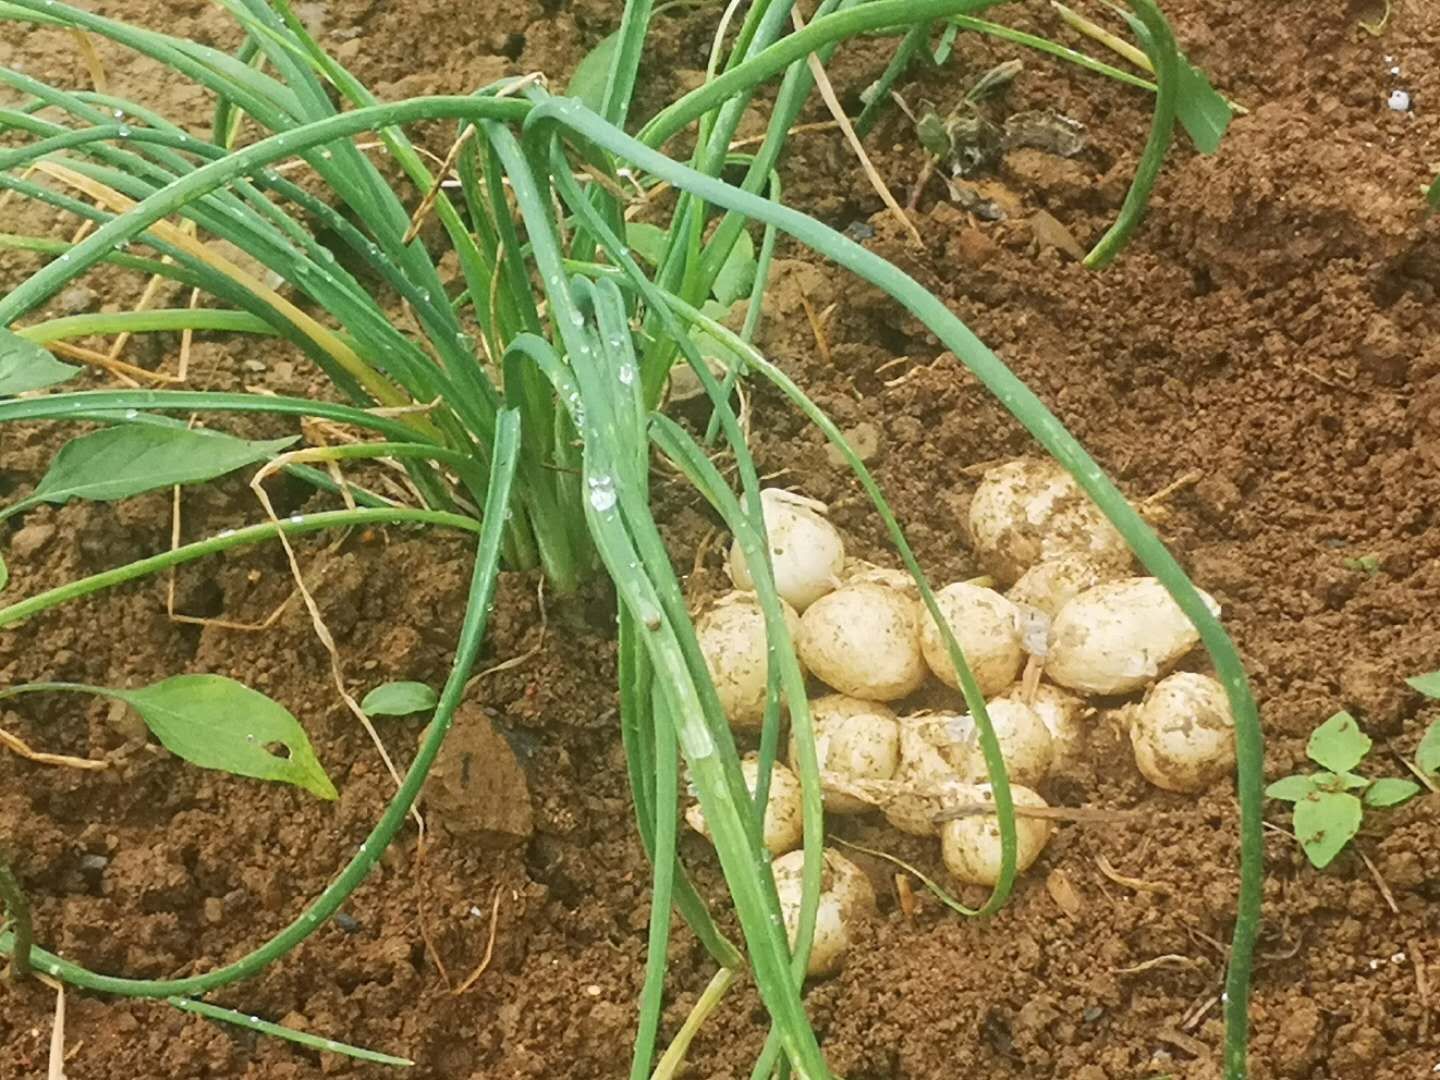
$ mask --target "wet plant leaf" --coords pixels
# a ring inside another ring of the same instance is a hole
[[[1432,699],[1440,699],[1440,671],[1434,671],[1429,673],[1410,677],[1405,680],[1411,688]]]
[[[1435,775],[1440,774],[1440,721],[1436,721],[1430,725],[1422,739],[1416,752],[1415,763],[1420,770],[1428,775]]]
[[[1362,732],[1351,714],[1342,711],[1334,715],[1313,731],[1307,745],[1307,754],[1314,761],[1335,773],[1344,773],[1349,771],[1363,759],[1372,746],[1372,740]]]
[[[1273,782],[1264,790],[1267,797],[1284,801],[1295,802],[1305,798],[1320,789],[1320,779],[1315,775],[1292,775]]]
[[[267,460],[296,441],[294,436],[275,440],[249,441],[211,431],[144,425],[120,425],[81,436],[64,444],[27,503],[41,502],[64,503],[72,499],[112,501],[159,488],[206,481],[245,466]]]
[[[756,270],[756,260],[753,242],[747,233],[741,231],[713,284],[712,290],[717,301],[726,308],[748,295],[754,282]]]
[[[1320,869],[1326,867],[1357,833],[1363,817],[1363,807],[1360,798],[1347,793],[1324,792],[1315,794],[1296,803],[1294,814],[1295,833],[1313,866]]]
[[[361,704],[363,711],[369,715],[401,716],[432,710],[438,703],[438,696],[434,690],[424,683],[409,681],[399,681],[383,684],[375,688],[366,695]]]
[[[338,797],[300,724],[288,710],[267,696],[227,677],[210,674],[178,675],[138,690],[109,690],[105,693],[126,702],[137,712],[166,749],[193,764],[247,777],[293,784],[329,801]]]
[[[615,32],[602,39],[584,56],[576,67],[566,87],[565,94],[577,98],[593,111],[600,112],[603,106],[606,87],[613,58],[619,42],[619,34]]]
[[[1397,806],[1411,799],[1421,791],[1421,786],[1410,780],[1394,778],[1381,778],[1370,785],[1364,793],[1363,800],[1365,805],[1380,808]]]
[[[80,372],[81,368],[57,361],[50,352],[7,329],[0,328],[0,397],[12,396],[24,392],[43,389],[65,382]]]

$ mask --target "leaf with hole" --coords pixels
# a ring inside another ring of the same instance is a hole
[[[398,681],[380,685],[367,694],[361,704],[362,710],[369,715],[402,716],[434,709],[439,699],[435,691],[426,684],[412,681]]]
[[[58,361],[44,348],[4,328],[0,328],[0,398],[12,396],[25,392],[43,389],[65,382],[79,373],[80,368]]]
[[[144,425],[120,425],[81,436],[64,444],[26,504],[41,502],[64,503],[72,499],[112,501],[159,488],[210,480],[245,466],[268,460],[295,442],[298,436],[254,442],[212,431]]]
[[[300,724],[288,710],[267,696],[227,677],[210,674],[178,675],[138,690],[109,690],[105,693],[133,707],[167,750],[193,764],[238,775],[293,784],[329,801],[338,797]],[[271,749],[282,746],[283,753]]]
[[[1395,778],[1383,778],[1376,781],[1367,788],[1363,795],[1365,805],[1378,808],[1395,807],[1408,801],[1421,791],[1421,787],[1413,781]]]
[[[1312,865],[1318,868],[1326,867],[1357,833],[1363,817],[1363,808],[1360,798],[1347,793],[1320,792],[1295,803],[1294,824],[1296,835]]]
[[[1321,777],[1314,775],[1292,775],[1273,782],[1264,790],[1267,797],[1284,801],[1296,802],[1309,796],[1319,790]]]
[[[564,92],[569,96],[577,98],[591,110],[598,113],[602,110],[606,87],[615,52],[619,44],[619,33],[615,32],[602,39],[583,57],[575,68]]]
[[[1371,739],[1362,732],[1352,715],[1343,711],[1334,715],[1313,731],[1307,745],[1307,754],[1314,761],[1333,772],[1342,773],[1348,772],[1363,759],[1373,745]]]
[[[723,306],[728,308],[742,298],[748,296],[755,279],[757,265],[753,242],[747,233],[742,231],[718,273],[712,288],[716,300]]]
[[[1429,726],[1416,751],[1415,764],[1424,773],[1432,776],[1440,774],[1440,721],[1436,721]]]
[[[1410,677],[1405,680],[1410,687],[1429,698],[1440,699],[1440,671],[1433,671],[1425,674]]]

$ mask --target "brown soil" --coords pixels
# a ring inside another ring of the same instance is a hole
[[[1250,107],[1214,159],[1177,147],[1135,244],[1104,274],[1081,270],[1031,218],[1044,209],[1086,246],[1112,220],[1146,132],[1144,96],[1033,58],[1001,109],[1056,108],[1088,126],[1089,148],[1070,162],[1013,150],[988,178],[1012,212],[996,224],[970,217],[927,186],[916,215],[927,250],[910,249],[833,133],[797,135],[786,162],[788,201],[863,236],[938,292],[1021,374],[1137,498],[1187,480],[1162,502],[1162,534],[1224,607],[1262,700],[1271,777],[1301,766],[1309,729],[1342,706],[1359,714],[1389,772],[1436,716],[1400,680],[1440,661],[1440,223],[1422,220],[1416,189],[1440,154],[1440,16],[1414,0],[1399,0],[1381,37],[1357,29],[1362,6],[1175,0],[1178,35],[1225,92]],[[327,1036],[415,1058],[417,1077],[615,1077],[626,1072],[645,947],[648,871],[633,826],[616,723],[611,597],[600,585],[541,614],[532,577],[505,576],[483,664],[529,658],[478,683],[466,723],[493,722],[519,754],[533,809],[533,836],[506,846],[526,820],[470,821],[453,756],[422,861],[411,830],[330,924],[279,963],[212,1000]],[[229,674],[274,696],[301,718],[341,793],[338,803],[189,767],[138,739],[123,713],[73,697],[29,698],[0,710],[0,726],[52,751],[109,759],[103,772],[45,769],[0,755],[0,840],[34,901],[39,940],[91,968],[140,977],[184,976],[232,960],[291,920],[365,836],[393,788],[371,745],[336,699],[324,655],[298,602],[263,634],[171,622],[159,580],[99,594],[0,635],[0,685],[45,678],[134,686],[185,670]],[[1088,760],[1052,784],[1053,801],[1134,811],[1124,823],[1063,829],[1002,914],[986,922],[960,920],[927,898],[912,919],[899,914],[885,865],[871,862],[884,908],[842,976],[811,986],[807,1002],[836,1069],[851,1079],[955,1076],[1120,1078],[1217,1076],[1220,984],[1236,883],[1235,800],[1224,784],[1197,799],[1162,794],[1141,781],[1111,724],[1097,723]],[[1252,1058],[1255,1077],[1418,1078],[1440,1063],[1440,805],[1432,798],[1375,819],[1327,872],[1315,872],[1281,831],[1267,833],[1266,919],[1258,963]],[[1031,450],[1025,435],[924,330],[879,295],[786,248],[765,346],[845,426],[871,424],[877,471],[927,567],[942,581],[973,572],[953,515],[978,463]],[[616,0],[408,4],[347,0],[301,7],[380,97],[468,89],[508,71],[566,72],[619,19]],[[450,538],[396,531],[301,549],[356,691],[388,679],[442,680],[465,596],[469,548]],[[382,1069],[224,1028],[157,1003],[69,996],[67,1074],[76,1078],[382,1075]],[[39,510],[1,531],[17,597],[166,546],[169,500],[159,495],[122,505]],[[853,483],[773,394],[756,394],[756,448],[765,470],[792,470],[869,555],[882,555],[880,531]],[[178,575],[178,610],[243,622],[262,620],[290,591],[282,554],[266,548],[191,567]],[[272,345],[201,339],[190,376],[197,386],[305,389],[307,365]],[[0,1077],[44,1076],[54,994],[35,983],[0,986]],[[757,996],[743,986],[706,1025],[691,1054],[693,1077],[744,1077],[765,1035]],[[706,10],[661,16],[640,99],[652,109],[694,83],[714,22]],[[106,1],[97,7],[225,48],[238,43],[232,26],[195,0]],[[52,428],[0,428],[0,495],[13,499],[33,485],[61,436]],[[112,50],[102,50],[114,88],[199,125],[209,106]],[[963,37],[954,61],[905,87],[906,99],[952,106],[967,80],[1012,52]],[[64,83],[84,78],[69,38],[36,29],[4,39],[0,60]],[[185,494],[184,535],[196,538],[257,516],[251,497],[235,481]],[[663,1037],[672,1036],[711,974],[702,952],[677,931]],[[877,165],[903,198],[922,162],[913,134],[893,116],[871,138]],[[669,487],[659,493],[670,538],[684,563],[710,522],[697,498]],[[837,832],[943,874],[932,847],[851,818]],[[870,42],[842,53],[831,73],[848,102],[884,67],[886,47]],[[58,218],[9,205],[0,229],[68,233]],[[398,765],[413,753],[419,722],[402,718],[381,727]],[[135,286],[100,280],[73,308],[133,302]],[[722,884],[702,842],[687,837],[684,853],[711,896]],[[828,357],[814,346],[799,289],[827,319]],[[452,993],[486,956],[492,903],[499,911],[490,966],[463,995]],[[157,337],[130,354],[145,364],[173,355],[175,340]],[[35,264],[4,255],[0,284],[15,285]],[[1040,4],[1018,22],[1065,37]],[[471,731],[472,758],[495,755],[493,735]],[[1413,113],[1385,108],[1392,87],[1409,89]],[[1108,879],[1102,859],[1146,889]],[[1079,902],[1057,906],[1064,881]],[[700,588],[720,581],[713,558]]]

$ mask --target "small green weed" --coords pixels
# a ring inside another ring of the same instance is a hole
[[[1421,785],[1411,780],[1391,777],[1371,778],[1355,772],[1374,745],[1349,712],[1337,712],[1313,731],[1307,746],[1307,756],[1322,768],[1318,772],[1289,775],[1267,786],[1267,797],[1294,803],[1293,820],[1296,836],[1312,865],[1319,869],[1328,866],[1358,832],[1366,809],[1397,808],[1421,792]],[[1440,757],[1440,724],[1434,725],[1426,738],[1432,742],[1431,757]],[[1440,673],[1431,675],[1437,685],[1434,693],[1440,696]]]

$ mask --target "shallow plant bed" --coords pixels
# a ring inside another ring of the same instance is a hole
[[[1440,470],[1439,235],[1416,189],[1434,173],[1437,17],[1400,1],[1379,38],[1341,16],[1179,2],[1166,7],[1191,55],[1230,97],[1250,107],[1212,159],[1178,147],[1135,244],[1103,275],[1081,269],[1040,210],[1086,247],[1114,220],[1146,132],[1148,99],[1035,56],[1006,92],[1004,111],[1054,109],[1085,123],[1089,145],[1076,159],[1012,148],[977,180],[1009,210],[1000,222],[966,210],[932,180],[912,211],[924,251],[899,232],[834,130],[796,133],[781,167],[786,202],[860,238],[936,292],[1005,358],[1118,479],[1196,579],[1222,603],[1263,705],[1270,779],[1301,771],[1310,731],[1339,708],[1352,710],[1389,760],[1412,754],[1435,710],[1402,679],[1436,667]],[[627,1071],[645,965],[651,871],[635,825],[615,705],[614,596],[597,582],[564,599],[537,593],[538,575],[502,573],[479,672],[451,740],[485,763],[493,723],[524,768],[453,781],[465,763],[443,759],[423,856],[407,829],[332,920],[277,963],[209,1000],[298,1029],[411,1058],[425,1076],[617,1076]],[[227,675],[266,692],[300,718],[341,797],[336,802],[191,767],[150,748],[130,715],[104,701],[40,697],[0,704],[0,726],[47,750],[110,763],[87,773],[0,757],[0,838],[26,888],[41,941],[90,968],[145,978],[181,978],[223,965],[290,922],[362,842],[394,790],[383,764],[330,685],[330,661],[298,599],[262,632],[169,619],[163,578],[92,596],[0,634],[0,683],[48,680],[139,687],[184,670]],[[1002,910],[981,922],[959,918],[874,856],[849,852],[879,886],[880,917],[865,926],[842,975],[808,985],[804,1001],[832,1068],[845,1077],[1219,1075],[1221,989],[1236,897],[1237,811],[1229,782],[1196,797],[1167,795],[1141,780],[1118,728],[1098,724],[1085,757],[1052,785],[1058,801],[1108,815],[1066,824]],[[1269,831],[1251,1052],[1252,1075],[1413,1077],[1440,1063],[1437,803],[1425,798],[1373,822],[1321,873],[1283,832]],[[759,344],[866,452],[930,577],[939,584],[979,574],[957,524],[981,464],[1035,451],[1027,436],[919,323],[877,292],[782,240]],[[380,527],[296,544],[356,695],[393,680],[443,683],[466,601],[473,541]],[[322,40],[384,97],[467,91],[505,75],[544,69],[555,86],[618,21],[618,5],[540,7],[504,1],[472,25],[440,5],[310,12]],[[71,994],[65,1002],[69,1076],[296,1076],[387,1071],[142,1002]],[[168,492],[117,504],[41,508],[1,531],[14,600],[169,547],[172,504]],[[757,468],[826,502],[857,556],[893,562],[884,529],[821,437],[757,380],[748,405]],[[260,624],[293,589],[283,551],[256,547],[176,570],[175,611],[203,619]],[[192,386],[312,393],[312,367],[288,345],[205,332],[189,344]],[[649,115],[698,82],[718,14],[681,8],[658,16],[638,89],[638,115]],[[748,1075],[769,1027],[753,982],[737,981],[689,1048],[694,1076]],[[717,518],[691,487],[660,471],[653,492],[666,543],[692,597],[725,590],[722,545],[689,572]],[[56,997],[36,983],[0,985],[0,1074],[43,1075]],[[902,96],[948,111],[977,76],[1014,55],[1005,44],[962,36],[947,64],[907,75]],[[0,425],[0,500],[30,490],[69,433],[48,424]],[[57,84],[86,85],[85,62],[66,33],[40,28],[0,45],[0,61]],[[659,1029],[664,1047],[703,994],[714,966],[677,920]],[[256,503],[241,482],[185,490],[180,538],[196,541],[256,521]],[[891,109],[866,145],[902,202],[927,159],[913,127]],[[209,103],[167,93],[152,69],[101,50],[111,89],[199,127]],[[221,15],[182,6],[114,4],[108,13],[232,50],[240,41]],[[945,880],[937,848],[866,818],[831,820],[833,834]],[[844,49],[829,75],[847,105],[886,68],[893,38]],[[135,277],[95,277],[51,315],[133,307]],[[464,790],[500,786],[532,807],[532,819],[479,820]],[[681,837],[681,855],[703,897],[724,897],[725,881],[703,840]],[[374,718],[399,770],[412,759],[422,719]],[[0,231],[69,236],[60,219],[9,201]],[[270,490],[280,515],[310,515],[336,503],[287,480]],[[146,367],[172,363],[180,335],[135,339],[125,358]],[[1082,45],[1039,6],[1016,5],[1015,25]],[[278,438],[293,427],[251,419],[222,425],[247,439]],[[17,286],[41,261],[6,250],[0,285]],[[1412,94],[1411,114],[1386,107],[1397,85]],[[449,130],[426,133],[430,151],[446,154]],[[153,307],[183,307],[189,291],[178,288]]]

